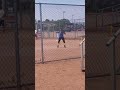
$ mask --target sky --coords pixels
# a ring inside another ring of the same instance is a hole
[[[62,18],[68,19],[72,21],[85,21],[85,6],[74,6],[58,5],[42,5],[42,18],[43,20],[47,19],[51,20],[54,19],[52,20],[64,19]],[[62,0],[64,1],[58,0],[37,0],[34,2],[39,3],[49,3],[64,4],[70,4],[81,5],[85,5],[85,0]],[[35,5],[35,17],[38,21],[40,18],[40,14],[39,5]]]
[[[36,3],[53,3],[66,4],[72,4],[85,5],[85,0],[35,0]]]

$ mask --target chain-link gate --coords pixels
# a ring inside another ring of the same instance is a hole
[[[63,4],[59,4],[41,3],[36,3],[35,6],[35,24],[36,28],[35,33],[36,38],[35,43],[35,57],[36,63],[38,63],[43,62],[41,63],[47,62],[63,60],[68,59],[80,58],[80,48],[79,44],[81,41],[85,36],[85,5],[77,5]],[[59,45],[59,47],[57,47],[58,45],[58,37],[61,29],[62,30],[65,32],[64,39],[65,37],[65,43],[64,43],[61,41]],[[66,48],[64,47],[65,45],[66,47]]]
[[[34,5],[32,1],[28,0],[21,1],[17,0],[0,0],[0,4],[2,5],[2,9],[0,6],[0,15],[2,10],[4,13],[3,17],[0,17],[0,56],[0,67],[1,65],[0,72],[1,72],[0,77],[0,89],[3,90],[22,90],[27,89],[31,90],[34,89],[34,54],[30,52],[34,52],[34,42],[33,44],[34,39],[33,32],[34,34],[33,28],[34,30],[34,23],[32,23],[34,19],[34,12],[33,14],[34,9]],[[26,7],[27,5],[28,3],[30,7],[27,7],[28,8],[31,10],[27,11]],[[32,45],[31,46],[28,53],[28,45]],[[25,20],[25,18],[27,22],[23,23]],[[27,41],[33,41],[31,42],[25,42]],[[19,7],[22,5],[24,7]],[[28,27],[30,27],[29,30],[28,29],[27,31]],[[31,26],[31,27],[29,26],[30,24]]]

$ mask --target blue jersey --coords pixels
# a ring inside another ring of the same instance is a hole
[[[59,38],[63,38],[65,33],[66,32],[60,31],[59,34]]]

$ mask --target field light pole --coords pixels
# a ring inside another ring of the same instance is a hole
[[[40,25],[41,37],[41,48],[42,60],[42,64],[44,64],[44,57],[43,44],[43,31],[42,18],[42,5],[43,4],[39,3],[40,9]]]
[[[74,15],[72,15],[72,22],[73,24],[73,19]]]
[[[63,10],[63,20],[64,18],[65,10],[64,12]]]

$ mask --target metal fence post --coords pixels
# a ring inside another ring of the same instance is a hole
[[[15,30],[16,28],[15,35],[15,41],[16,55],[16,71],[17,85],[17,90],[21,90],[21,86],[20,73],[20,61],[19,48],[19,37],[18,24],[18,17],[17,6],[19,6],[19,1],[15,0],[14,1],[15,15],[16,21],[16,25]]]
[[[44,63],[44,56],[43,43],[43,30],[42,17],[42,5],[43,4],[39,3],[40,9],[40,25],[41,37],[41,49],[42,59],[42,63]]]
[[[83,44],[82,42],[81,49],[81,54],[82,64],[81,68],[83,68]]]
[[[112,68],[111,73],[112,85],[113,85],[112,90],[116,90],[116,58],[115,54],[116,56],[115,51],[116,51],[115,48],[115,41],[117,36],[116,33],[115,33],[113,37],[108,41],[106,45],[109,46],[111,45],[109,44],[112,44],[111,48],[112,46],[111,53],[111,57],[112,55],[111,60],[112,58],[111,62],[112,60],[111,65],[111,70]],[[118,31],[117,33],[118,35],[120,31]]]
[[[112,56],[111,54],[112,58],[112,78],[113,86],[113,90],[116,90],[116,63],[115,59],[116,61],[115,57],[116,59],[115,54],[115,39],[112,44]]]
[[[75,18],[73,24],[74,34],[75,36],[74,37],[76,40],[76,35],[75,24]]]

